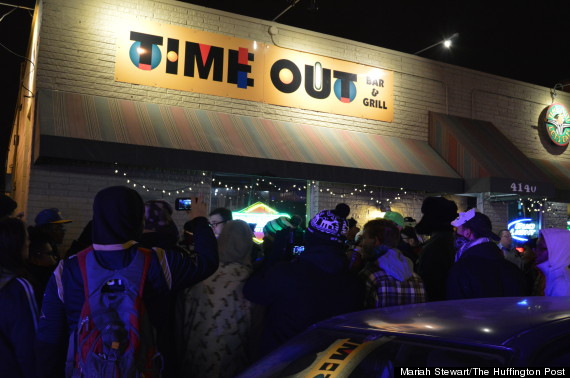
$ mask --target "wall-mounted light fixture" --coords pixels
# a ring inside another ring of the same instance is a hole
[[[447,38],[429,46],[414,53],[414,55],[417,55],[425,51],[434,47],[442,44],[447,48],[451,48],[453,39],[458,37],[460,33],[454,33],[453,35],[448,38]]]
[[[564,84],[558,83],[551,89],[550,94],[551,92],[552,101],[556,100],[557,94],[556,90],[563,90],[564,87],[569,86],[570,86],[570,82],[569,84]]]

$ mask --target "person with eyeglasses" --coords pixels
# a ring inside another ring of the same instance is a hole
[[[226,208],[215,208],[209,215],[209,222],[211,227],[215,235],[217,239],[221,233],[226,222],[233,220],[232,211]]]

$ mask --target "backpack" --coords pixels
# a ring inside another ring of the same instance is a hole
[[[91,247],[76,255],[84,282],[85,300],[76,331],[70,338],[66,376],[75,377],[160,377],[162,366],[162,358],[156,349],[154,331],[150,323],[142,297],[146,278],[151,259],[151,251],[139,248],[134,258],[127,267],[117,270],[108,270],[98,263]]]

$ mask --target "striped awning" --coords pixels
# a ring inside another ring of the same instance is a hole
[[[459,117],[430,112],[429,137],[429,144],[465,179],[465,193],[491,192],[498,193],[509,193],[521,195],[537,195],[550,197],[554,195],[554,186],[538,167],[490,122]]]
[[[537,159],[531,158],[531,161],[554,183],[556,195],[552,199],[562,202],[570,203],[570,162],[568,162],[553,160]]]
[[[193,109],[47,90],[40,90],[39,95],[39,114],[40,146],[37,157],[66,158],[164,167],[209,170],[220,172],[273,175],[273,176],[377,185],[430,191],[461,192],[463,187],[462,179],[426,142],[341,130],[318,126],[293,123],[199,109]]]

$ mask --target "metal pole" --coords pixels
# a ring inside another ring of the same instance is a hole
[[[275,21],[284,14],[297,4],[300,0],[294,0],[292,4],[290,5],[278,15],[271,21]]]

